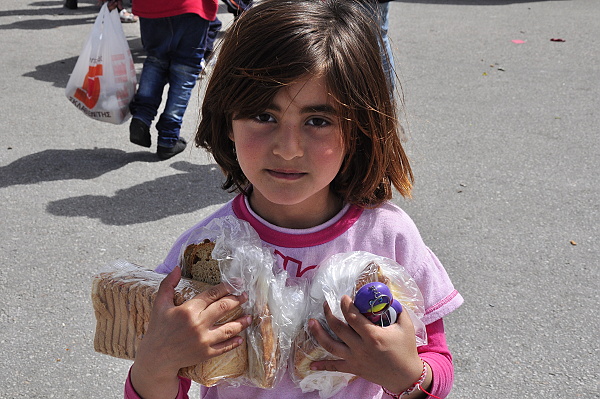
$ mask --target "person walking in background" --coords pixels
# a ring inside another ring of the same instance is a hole
[[[150,129],[162,100],[163,89],[168,84],[168,93],[164,109],[155,127],[158,132],[157,147],[157,154],[160,159],[166,160],[182,152],[188,143],[180,135],[183,117],[188,105],[191,94],[202,68],[202,62],[204,58],[210,22],[215,20],[218,8],[218,0],[134,0],[133,5],[133,13],[140,17],[140,32],[143,47],[147,54],[143,67],[138,88],[130,107],[132,118],[129,128],[131,142],[144,147],[151,147],[152,143]]]

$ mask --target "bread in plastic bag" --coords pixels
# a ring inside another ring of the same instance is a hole
[[[205,244],[206,240],[214,244],[209,261],[216,261],[218,266],[217,279],[227,283],[230,294],[239,295],[246,291],[249,300],[240,307],[232,310],[216,323],[220,324],[236,319],[245,313],[253,316],[253,323],[239,335],[245,339],[245,343],[228,352],[195,365],[181,369],[178,374],[209,387],[217,384],[232,385],[248,385],[272,389],[285,371],[292,341],[300,326],[299,316],[304,302],[304,290],[297,286],[286,286],[286,273],[273,273],[274,258],[270,251],[263,247],[260,238],[248,223],[232,217],[213,219],[205,226],[192,232],[187,243],[181,249],[180,262],[183,276],[175,291],[175,305],[179,305],[208,289],[218,282],[205,283],[187,278],[190,274],[189,266],[186,261],[185,252],[190,245]],[[95,276],[92,286],[92,300],[97,323],[94,341],[96,351],[116,357],[133,360],[139,344],[147,329],[155,297],[164,275],[124,261],[117,261]]]
[[[247,352],[247,370],[236,379],[224,374],[220,380],[216,375],[214,381],[229,385],[249,385],[264,388],[273,388],[285,371],[292,341],[300,325],[298,317],[304,302],[304,292],[300,286],[286,286],[286,272],[278,273],[274,271],[275,260],[271,250],[264,248],[259,237],[250,224],[231,216],[211,220],[207,225],[192,232],[186,244],[182,247],[180,259],[183,275],[192,275],[196,272],[192,270],[189,264],[190,247],[205,244],[207,240],[213,243],[212,258],[217,260],[221,278],[229,287],[230,294],[239,295],[246,291],[249,300],[242,305],[244,313],[253,315],[253,321],[245,331],[246,345],[241,345]]]
[[[165,275],[119,259],[94,277],[92,287],[92,300],[96,321],[94,347],[97,352],[120,358],[134,360],[140,342],[147,330],[153,305],[159,286]],[[215,374],[221,377],[226,373],[232,377],[241,375],[244,370],[237,370],[228,366],[233,363],[230,359],[246,355],[244,351],[237,351],[235,349],[227,353],[200,363],[194,366],[181,369],[179,375],[204,384],[210,384]],[[175,289],[174,305],[179,305],[211,287],[209,284],[182,278]],[[222,323],[236,319],[242,314],[239,308],[231,311],[221,319]]]
[[[400,301],[405,311],[409,313],[414,326],[417,345],[425,345],[427,341],[425,326],[421,320],[424,315],[424,303],[422,295],[414,279],[394,260],[362,251],[357,251],[332,255],[320,265],[309,290],[304,322],[314,317],[335,338],[335,334],[328,328],[322,305],[327,302],[334,316],[341,320],[345,320],[340,305],[341,297],[346,294],[352,298],[360,287],[368,283],[379,281],[387,285],[392,292],[393,298]],[[305,392],[317,390],[321,398],[329,398],[337,393],[357,376],[339,372],[310,370],[310,364],[314,361],[337,358],[321,347],[311,335],[306,324],[295,339],[290,357],[290,368],[293,381]]]

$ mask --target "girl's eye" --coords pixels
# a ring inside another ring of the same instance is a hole
[[[262,123],[275,122],[275,120],[271,115],[266,113],[262,113],[254,117],[255,120]]]
[[[308,125],[318,127],[325,127],[330,125],[330,122],[325,119],[317,117],[316,117],[309,119],[307,122]]]

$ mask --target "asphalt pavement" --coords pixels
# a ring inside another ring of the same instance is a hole
[[[404,100],[407,145],[417,180],[413,200],[394,200],[412,216],[427,243],[440,258],[465,300],[465,305],[445,319],[448,343],[455,356],[456,380],[452,398],[600,398],[599,304],[600,204],[600,2],[591,0],[519,1],[402,0],[391,3],[391,37]],[[152,267],[160,262],[178,235],[232,197],[219,189],[222,179],[218,166],[202,151],[191,146],[175,158],[161,162],[149,151],[128,142],[128,125],[113,125],[90,120],[67,101],[63,91],[98,10],[93,0],[80,1],[79,10],[63,9],[61,0],[2,0],[0,7],[0,137],[0,373],[0,398],[119,398],[130,362],[93,352],[94,317],[90,297],[92,275],[117,258]],[[144,58],[137,23],[123,25],[139,72]],[[196,90],[184,121],[183,137],[192,139],[197,121],[201,90]],[[227,26],[232,20],[222,6],[219,14]]]

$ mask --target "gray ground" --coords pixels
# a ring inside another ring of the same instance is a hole
[[[455,354],[456,382],[451,398],[600,398],[598,320],[599,229],[600,89],[600,3],[593,0],[531,1],[404,0],[392,2],[390,35],[394,43],[397,68],[404,89],[409,150],[416,175],[414,199],[396,201],[412,215],[427,242],[439,256],[467,303],[446,319],[449,344]],[[0,398],[119,398],[129,362],[94,353],[92,343],[95,323],[89,296],[92,275],[105,264],[120,258],[152,267],[162,259],[177,235],[231,197],[220,190],[221,176],[213,161],[196,148],[166,162],[157,162],[153,154],[129,143],[127,125],[116,126],[93,121],[76,110],[63,96],[66,83],[97,12],[92,0],[81,1],[79,10],[65,10],[60,0],[36,1],[3,0],[0,6],[0,48],[2,55],[0,110],[0,191],[3,204],[0,208]],[[124,26],[139,71],[143,62],[138,23]],[[200,94],[195,95],[186,117],[183,137],[192,138]],[[227,24],[231,19],[223,8],[220,15]]]

